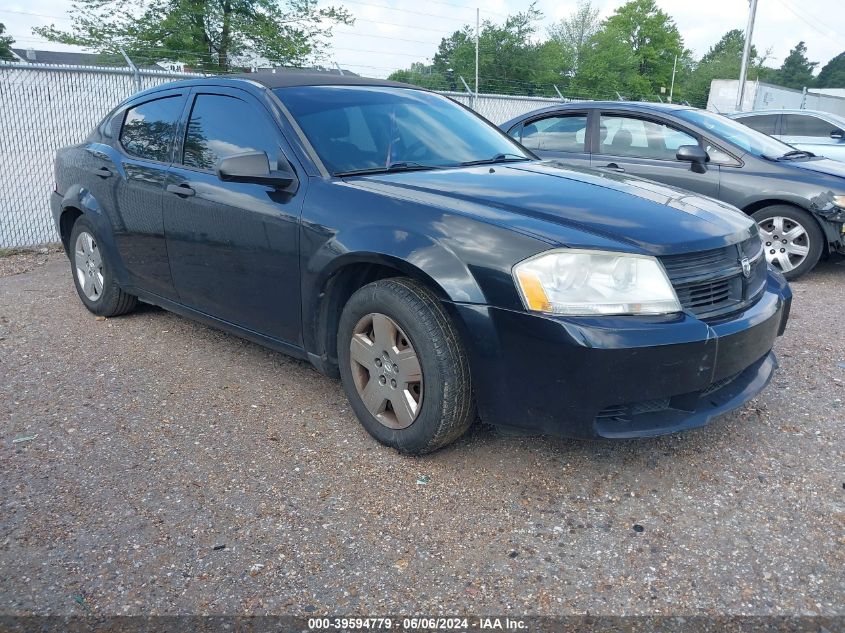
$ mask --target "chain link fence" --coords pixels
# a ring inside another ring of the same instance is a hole
[[[0,62],[0,193],[0,248],[27,247],[58,241],[49,208],[49,196],[54,186],[53,161],[58,148],[82,142],[112,107],[135,92],[178,79],[201,76],[189,74],[147,70],[135,71],[128,68],[78,67]],[[456,92],[444,93],[470,107],[497,124],[534,109],[561,102],[554,99],[500,95],[474,95]]]

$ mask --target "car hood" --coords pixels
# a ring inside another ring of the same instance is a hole
[[[834,177],[845,178],[845,163],[827,158],[819,157],[805,160],[782,161],[782,164],[795,168]],[[822,149],[816,148],[812,151],[823,151]],[[842,185],[845,186],[845,181]]]
[[[745,214],[716,200],[646,180],[614,173],[566,166],[554,161],[532,161],[477,167],[394,173],[348,178],[345,184],[376,191],[381,194],[460,212],[481,215],[487,220],[542,237],[549,241],[571,246],[597,246],[595,236],[634,246],[638,250],[656,255],[705,250],[739,242],[755,234],[754,223]]]

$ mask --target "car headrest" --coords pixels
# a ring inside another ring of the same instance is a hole
[[[632,144],[633,139],[632,134],[629,130],[618,130],[614,136],[612,141],[611,146],[615,148],[630,148]]]

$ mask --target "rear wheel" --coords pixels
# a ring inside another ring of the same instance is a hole
[[[74,282],[78,295],[88,310],[97,315],[108,317],[117,316],[129,312],[137,306],[137,298],[125,292],[118,286],[92,223],[82,215],[74,224],[70,240],[70,259]]]
[[[468,364],[456,329],[437,298],[425,287],[409,279],[395,278],[371,283],[355,292],[344,307],[338,330],[338,357],[343,387],[357,416],[368,432],[381,442],[408,454],[425,454],[452,442],[465,432],[476,418]]]
[[[752,215],[759,227],[767,261],[782,272],[787,279],[794,280],[811,270],[819,260],[823,251],[824,236],[818,224],[810,214],[800,209],[785,205],[776,205],[761,209]]]

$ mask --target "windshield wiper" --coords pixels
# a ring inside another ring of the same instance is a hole
[[[808,151],[796,149],[788,152],[780,156],[778,160],[791,160],[795,158],[805,157],[809,158],[816,157],[813,153]]]
[[[411,161],[399,161],[386,166],[375,167],[369,168],[365,168],[334,173],[334,175],[339,177],[397,172],[408,171],[441,169],[445,168],[444,166],[428,165]]]
[[[461,166],[468,166],[490,164],[505,162],[518,162],[530,160],[530,158],[523,155],[508,153],[509,154],[500,153],[490,158],[477,160],[465,161],[458,164]]]

